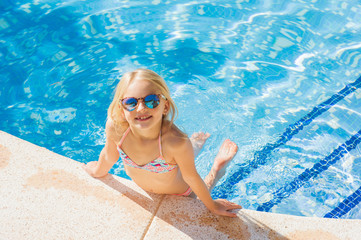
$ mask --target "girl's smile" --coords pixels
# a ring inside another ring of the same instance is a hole
[[[135,120],[140,121],[146,121],[150,119],[151,118],[153,117],[150,115],[146,115],[144,116],[139,116],[135,118]]]

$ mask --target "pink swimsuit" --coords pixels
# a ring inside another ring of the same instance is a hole
[[[170,164],[166,162],[162,154],[161,139],[161,132],[159,135],[159,148],[160,156],[156,159],[144,165],[139,165],[130,159],[128,155],[124,153],[124,152],[121,148],[121,146],[124,141],[130,130],[130,128],[128,128],[123,135],[117,147],[118,151],[119,151],[120,157],[125,165],[136,168],[145,170],[156,173],[164,173],[169,172],[177,168],[179,166],[176,164]],[[174,194],[176,195],[189,196],[192,192],[190,188],[188,188],[186,192],[182,194]]]

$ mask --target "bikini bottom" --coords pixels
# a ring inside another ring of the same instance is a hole
[[[192,193],[192,189],[190,187],[182,194],[173,194],[171,195],[184,196],[188,196]]]

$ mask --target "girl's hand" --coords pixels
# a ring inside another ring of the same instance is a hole
[[[213,213],[221,216],[234,217],[238,216],[235,214],[237,213],[230,212],[229,210],[237,209],[241,209],[242,207],[239,205],[235,203],[229,201],[225,199],[216,199],[218,200],[214,200],[215,205],[215,209],[211,210]]]
[[[94,177],[94,175],[95,169],[97,165],[97,161],[90,161],[92,162],[88,162],[87,164],[82,163],[82,165],[81,165],[84,170],[90,175],[93,177]]]

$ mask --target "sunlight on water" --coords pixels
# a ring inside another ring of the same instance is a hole
[[[239,151],[220,185],[241,165],[247,166],[256,152],[277,139],[287,127],[307,114],[316,106],[358,78],[361,72],[361,57],[360,30],[361,6],[359,1],[305,1],[297,0],[279,2],[269,1],[162,1],[44,1],[38,0],[30,2],[2,0],[0,4],[0,111],[0,129],[82,162],[96,160],[105,142],[104,129],[107,109],[120,76],[125,72],[141,67],[153,69],[166,79],[179,110],[178,125],[189,135],[196,131],[206,131],[212,134],[195,162],[202,177],[206,175],[221,143],[226,137],[239,144]],[[272,151],[269,162],[252,172],[244,179],[236,183],[237,191],[227,197],[249,209],[256,209],[259,205],[272,199],[272,194],[331,152],[360,130],[361,114],[361,91],[358,89],[333,106],[283,145]],[[350,152],[318,177],[312,180],[271,210],[275,212],[321,217],[360,186],[360,148]],[[360,219],[360,208],[356,207],[344,217]],[[111,170],[120,176],[127,177],[120,162]]]

